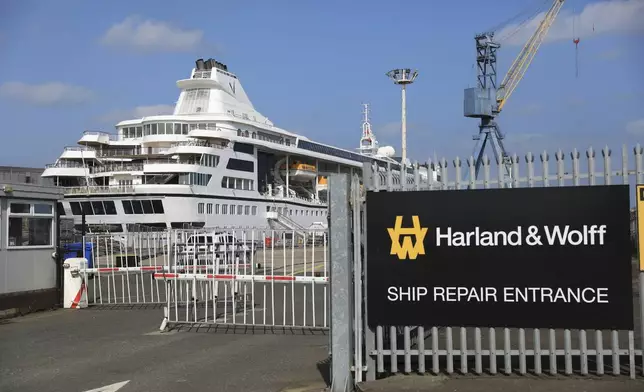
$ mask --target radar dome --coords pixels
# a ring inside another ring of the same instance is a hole
[[[379,155],[391,158],[392,157],[395,155],[395,151],[393,147],[391,146],[383,146],[385,147],[380,147],[378,150],[378,155]]]

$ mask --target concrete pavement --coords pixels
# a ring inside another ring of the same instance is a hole
[[[323,377],[326,367],[328,335],[320,331],[304,333],[293,330],[211,328],[191,331],[183,330],[159,333],[158,329],[162,313],[161,309],[146,309],[126,310],[92,308],[79,311],[59,310],[0,321],[0,391],[15,391],[82,392],[129,380],[118,392],[234,391],[255,392],[321,389],[326,385]]]

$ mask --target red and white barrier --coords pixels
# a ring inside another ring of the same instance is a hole
[[[71,258],[66,260],[63,265],[64,269],[64,293],[63,298],[64,304],[64,308],[73,309],[86,308],[88,305],[86,278],[82,272],[85,268],[88,261],[84,258]]]
[[[166,324],[196,323],[238,325],[252,325],[327,328],[328,283],[327,234],[319,231],[303,232],[268,230],[218,228],[198,230],[170,230],[159,232],[116,234],[94,234],[86,236],[85,241],[92,244],[94,254],[88,267],[80,270],[86,284],[86,299],[89,306],[106,305],[132,306],[151,305],[166,308]]]

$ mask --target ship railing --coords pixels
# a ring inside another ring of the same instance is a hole
[[[134,192],[135,187],[131,186],[77,186],[75,187],[67,187],[63,188],[65,195],[92,194],[98,194],[121,193],[130,193]]]
[[[97,150],[97,156],[102,157],[121,157],[147,155],[140,150],[134,149],[107,149],[103,150]]]
[[[66,146],[65,148],[64,146],[64,151],[84,151],[95,152],[96,150],[96,149],[92,147],[78,146]]]
[[[45,165],[45,168],[87,168],[87,165],[83,165],[81,162],[67,161],[61,161],[54,163]]]
[[[117,141],[118,139],[118,135],[117,135],[102,131],[97,131],[87,130],[83,132],[83,135],[92,136],[106,136],[112,141]]]
[[[225,147],[220,144],[211,143],[206,141],[196,140],[190,140],[188,141],[184,141],[178,142],[171,144],[171,147],[189,146],[204,147],[223,149]]]
[[[143,171],[143,164],[105,164],[107,165],[95,166],[90,169],[90,173],[94,174],[98,173],[113,172],[126,172]]]
[[[325,204],[321,201],[316,199],[302,197],[298,195],[287,196],[277,195],[272,195],[269,193],[265,193],[261,195],[265,197],[265,199],[277,201],[278,200],[297,200],[302,201],[313,204]]]

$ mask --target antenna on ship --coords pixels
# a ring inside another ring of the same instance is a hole
[[[362,132],[359,149],[361,153],[366,154],[375,154],[377,151],[377,147],[378,143],[372,131],[371,126],[369,119],[369,103],[363,103],[363,115]]]

